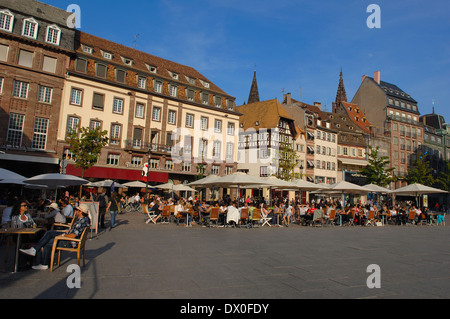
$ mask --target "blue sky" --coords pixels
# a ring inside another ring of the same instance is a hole
[[[262,100],[277,98],[281,101],[284,92],[291,92],[294,99],[300,99],[306,103],[321,102],[329,112],[336,95],[340,70],[342,66],[348,99],[352,99],[360,84],[362,74],[372,76],[375,71],[381,71],[381,79],[397,85],[417,100],[421,114],[431,113],[434,99],[436,113],[442,114],[450,123],[450,2],[446,0],[419,1],[415,0],[345,0],[341,1],[331,0],[314,1],[298,0],[170,0],[91,1],[40,0],[65,10],[73,2],[81,7],[81,31],[132,47],[137,33],[137,49],[195,68],[229,94],[236,97],[236,104],[240,105],[247,101],[254,71],[256,67],[260,96]],[[371,3],[381,7],[381,29],[369,29],[365,22],[370,15],[366,10]]]

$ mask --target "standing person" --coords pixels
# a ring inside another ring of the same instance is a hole
[[[103,189],[102,193],[99,194],[97,198],[97,200],[99,203],[99,214],[98,218],[99,228],[105,228],[104,220],[106,211],[108,206],[109,200],[108,196],[106,195],[106,191],[107,190]]]
[[[117,196],[118,196],[116,192],[113,192],[111,195],[111,199],[108,204],[106,211],[109,211],[110,213],[111,220],[109,230],[110,230],[115,227],[115,224],[116,216],[119,210],[119,204],[120,206]]]
[[[286,227],[288,227],[290,223],[290,220],[292,213],[293,208],[292,207],[290,201],[287,201],[286,203],[285,212],[283,218],[284,223]]]

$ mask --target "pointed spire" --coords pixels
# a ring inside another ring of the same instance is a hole
[[[258,102],[260,102],[259,93],[256,76],[256,71],[255,69],[251,88],[248,101],[248,104]]]
[[[346,92],[343,80],[343,78],[342,67],[340,73],[340,78],[337,92],[335,104],[337,108],[341,102],[347,102],[347,99]]]

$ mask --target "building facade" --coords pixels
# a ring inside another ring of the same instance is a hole
[[[68,12],[36,1],[27,0],[21,1],[10,1],[0,0],[0,146],[1,150],[0,161],[2,167],[12,169],[26,176],[33,176],[42,173],[53,172],[58,169],[59,161],[57,142],[57,130],[61,108],[66,71],[74,52],[75,31],[67,26]]]

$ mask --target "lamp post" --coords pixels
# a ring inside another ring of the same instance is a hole
[[[151,154],[152,154],[151,149],[151,147],[149,147],[148,152],[147,173],[146,171],[146,187],[145,196],[145,200],[148,201],[148,190],[150,166]]]

